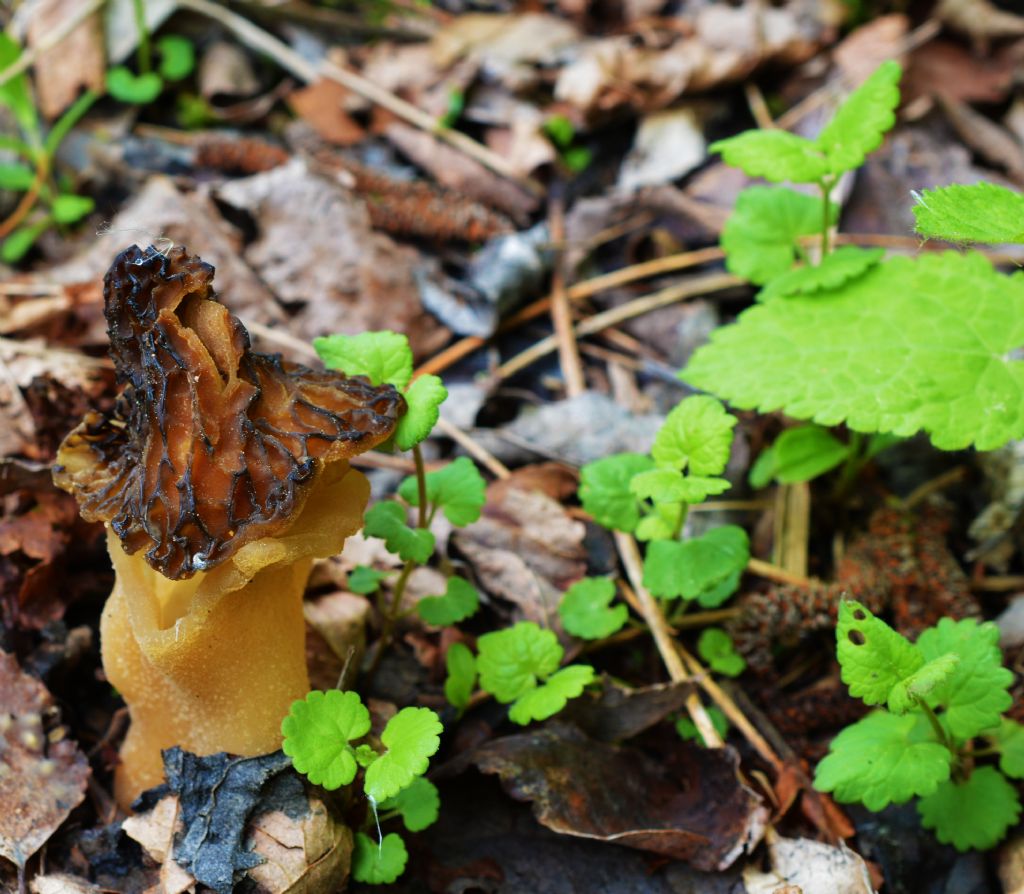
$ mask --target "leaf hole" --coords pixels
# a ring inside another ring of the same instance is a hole
[[[867,616],[865,612],[861,609],[856,609],[853,613],[853,618],[859,621],[863,621],[866,620]]]
[[[855,645],[859,646],[866,644],[866,636],[859,630],[850,630],[848,636],[849,640]]]

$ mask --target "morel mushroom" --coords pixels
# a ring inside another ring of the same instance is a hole
[[[203,755],[220,751],[253,756],[280,747],[280,722],[292,701],[307,692],[302,596],[313,559],[339,552],[346,537],[360,528],[369,490],[365,479],[347,460],[389,438],[405,401],[392,386],[375,387],[362,378],[312,370],[252,351],[245,328],[217,299],[212,287],[214,268],[179,247],[167,252],[131,247],[117,257],[104,280],[105,312],[117,377],[123,388],[111,416],[92,413],[62,442],[54,472],[54,482],[75,495],[84,518],[106,522],[116,581],[100,622],[105,673],[128,703],[132,722],[121,753],[116,792],[122,805],[162,779],[161,749],[176,745]]]

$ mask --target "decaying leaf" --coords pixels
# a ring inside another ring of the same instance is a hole
[[[581,697],[571,701],[561,716],[573,722],[591,737],[603,742],[619,742],[627,740],[660,722],[670,714],[681,710],[694,687],[691,682],[657,684],[633,689],[622,686],[606,674],[602,679],[602,687],[599,693],[588,690]]]
[[[53,724],[54,712],[53,699],[41,682],[21,672],[14,656],[0,651],[0,817],[0,855],[20,867],[45,843],[83,798],[90,771],[87,760],[73,741],[64,737],[64,729]]]
[[[743,875],[746,894],[777,894],[781,887],[787,885],[797,891],[810,892],[828,892],[832,894],[873,894],[874,890],[865,862],[858,854],[842,845],[838,847],[807,839],[794,839],[771,835],[768,845],[772,871],[765,873],[750,865],[746,868]]]
[[[58,45],[42,53],[34,62],[36,97],[41,114],[48,119],[54,118],[75,100],[83,87],[102,93],[105,88],[105,59],[101,17],[97,12],[89,16]],[[35,47],[62,23],[78,13],[86,4],[86,0],[44,0],[35,6],[28,31],[28,45]]]

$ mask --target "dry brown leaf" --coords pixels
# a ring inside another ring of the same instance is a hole
[[[35,894],[99,894],[103,889],[83,878],[64,873],[54,873],[35,876],[29,884],[29,890]]]
[[[747,894],[777,894],[781,885],[805,892],[828,892],[832,894],[873,894],[874,890],[866,864],[858,854],[843,845],[835,846],[807,839],[793,839],[770,835],[768,846],[773,871],[764,874],[754,865],[744,868],[743,879]]]
[[[905,103],[909,105],[919,97],[940,93],[955,100],[963,102],[999,103],[1004,101],[1012,88],[1018,63],[1012,52],[997,52],[980,57],[959,44],[948,40],[935,40],[916,50],[911,57],[909,68],[901,82],[900,88]]]
[[[197,76],[200,95],[209,100],[252,96],[259,91],[260,83],[252,68],[252,56],[236,44],[225,41],[216,41],[203,52],[198,67]]]
[[[3,761],[0,765],[0,855],[20,867],[45,843],[83,798],[90,773],[89,763],[73,741],[64,737],[64,728],[59,726],[48,729],[55,710],[52,697],[41,681],[21,672],[15,656],[0,651],[0,749],[3,753]]]
[[[934,13],[937,18],[951,28],[969,36],[975,42],[975,48],[981,51],[986,50],[991,40],[1024,35],[1024,17],[1003,10],[988,0],[941,0]]]
[[[892,14],[878,17],[857,28],[840,42],[833,51],[833,59],[848,88],[856,87],[868,78],[881,63],[889,59],[898,59],[903,55],[910,20],[904,14]]]
[[[294,90],[288,96],[287,101],[293,112],[309,124],[321,139],[336,145],[350,146],[365,138],[367,132],[345,110],[345,102],[351,94],[347,89],[333,80],[322,79],[306,87]]]
[[[53,119],[74,101],[83,89],[104,93],[106,70],[104,44],[100,13],[96,12],[83,21],[58,45],[38,56],[34,64],[34,84],[39,112],[47,119]],[[51,35],[54,30],[84,7],[89,0],[40,0],[34,7],[27,34],[28,47],[32,48]]]
[[[307,625],[306,649],[311,688],[328,690],[337,687],[341,673],[347,666],[353,673],[361,664],[366,644],[366,623],[370,605],[365,597],[338,591],[303,603],[303,609]]]
[[[1002,168],[1018,182],[1024,182],[1024,147],[1003,127],[965,104],[940,94],[939,100],[948,119],[963,141],[979,155],[988,162]]]

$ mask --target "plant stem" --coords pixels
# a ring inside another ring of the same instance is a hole
[[[150,43],[150,37],[146,20],[144,0],[133,0],[134,13],[139,40],[138,51],[137,55],[140,73],[145,74],[150,73],[152,65]]]
[[[672,534],[672,539],[676,540],[680,538],[684,526],[688,515],[689,505],[681,502],[679,510],[679,515]]]
[[[427,528],[429,524],[429,518],[428,514],[425,464],[419,444],[415,444],[412,449],[415,465],[415,473],[417,481],[418,503],[418,528]]]
[[[922,700],[918,700],[918,703],[927,717],[932,728],[939,742],[947,748],[954,757],[954,762],[957,766],[960,761],[960,757],[950,737],[942,725],[934,711],[927,703]]]
[[[821,257],[819,263],[831,252],[830,240],[831,214],[832,205],[831,200],[831,191],[834,184],[831,178],[824,178],[819,184],[822,192],[823,204],[823,217],[821,235]]]

